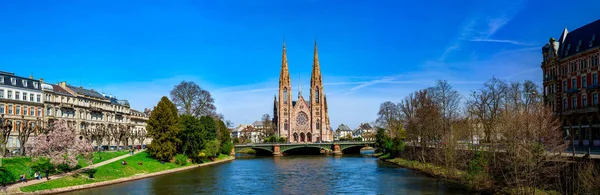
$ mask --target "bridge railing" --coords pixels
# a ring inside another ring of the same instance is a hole
[[[333,142],[329,142],[313,143],[257,143],[241,144],[237,144],[234,146],[239,147],[246,146],[244,147],[260,146],[264,146],[281,145],[314,145],[333,144],[372,144],[376,142],[372,141],[363,141],[359,142],[353,141],[337,141]]]

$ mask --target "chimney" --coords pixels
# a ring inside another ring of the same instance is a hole
[[[110,94],[109,97],[112,98],[112,94]]]
[[[30,74],[29,79],[33,79],[33,75],[31,75]]]
[[[62,88],[66,88],[66,82],[64,81],[60,82],[59,81],[59,86],[64,87]]]
[[[44,83],[44,79],[42,78],[40,78],[40,83]]]

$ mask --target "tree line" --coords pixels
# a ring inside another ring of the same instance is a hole
[[[233,148],[233,145],[228,128],[221,114],[216,114],[216,108],[214,105],[214,100],[208,91],[204,90],[193,82],[189,82],[183,81],[171,90],[171,100],[165,96],[160,100],[151,113],[147,126],[148,135],[153,140],[148,147],[149,154],[156,159],[163,161],[169,161],[178,154],[184,155],[194,162],[201,162],[202,160],[211,159],[221,154],[230,154]]]
[[[508,189],[515,194],[532,194],[538,189],[547,189],[573,193],[574,177],[566,177],[569,164],[564,162],[566,158],[562,155],[566,150],[567,146],[559,118],[553,115],[552,110],[544,104],[538,86],[531,81],[517,82],[507,82],[497,78],[491,78],[480,88],[472,92],[468,97],[464,97],[446,81],[437,81],[436,85],[409,94],[398,103],[388,101],[381,104],[379,109],[377,122],[376,144],[382,151],[389,154],[391,158],[397,157],[444,167],[448,170],[460,170],[459,172],[451,171],[450,174],[459,174],[461,170],[465,175],[460,176],[462,183],[467,183],[472,188],[481,190],[500,189]],[[586,192],[584,188],[579,188],[581,192]],[[597,185],[600,180],[596,178]],[[587,172],[593,172],[592,168]]]

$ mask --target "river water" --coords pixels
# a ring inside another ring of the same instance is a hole
[[[344,155],[340,157],[328,156],[295,156],[273,157],[239,156],[233,161],[155,177],[129,182],[67,193],[72,194],[122,195],[131,194],[154,194],[158,195],[171,194],[183,195],[188,194],[238,194],[242,195],[253,194],[467,194],[465,190],[448,187],[445,183],[418,173],[383,162],[371,157],[358,155]]]

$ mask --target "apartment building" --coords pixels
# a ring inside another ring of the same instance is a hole
[[[28,78],[17,76],[13,73],[0,71],[0,117],[2,122],[5,122],[6,127],[11,129],[10,135],[8,139],[7,148],[9,150],[20,147],[20,144],[17,137],[18,133],[17,129],[21,128],[26,122],[34,126],[37,124],[41,124],[43,117],[42,109],[44,105],[42,97],[43,92],[42,92],[39,80],[34,79],[31,76]]]
[[[558,41],[552,37],[549,41],[542,49],[543,60],[541,66],[543,73],[543,92],[545,104],[551,107],[555,115],[559,116],[563,123],[565,134],[575,147],[600,146],[600,106],[598,98],[599,88],[598,82],[600,47],[600,19],[569,32],[565,27]]]

